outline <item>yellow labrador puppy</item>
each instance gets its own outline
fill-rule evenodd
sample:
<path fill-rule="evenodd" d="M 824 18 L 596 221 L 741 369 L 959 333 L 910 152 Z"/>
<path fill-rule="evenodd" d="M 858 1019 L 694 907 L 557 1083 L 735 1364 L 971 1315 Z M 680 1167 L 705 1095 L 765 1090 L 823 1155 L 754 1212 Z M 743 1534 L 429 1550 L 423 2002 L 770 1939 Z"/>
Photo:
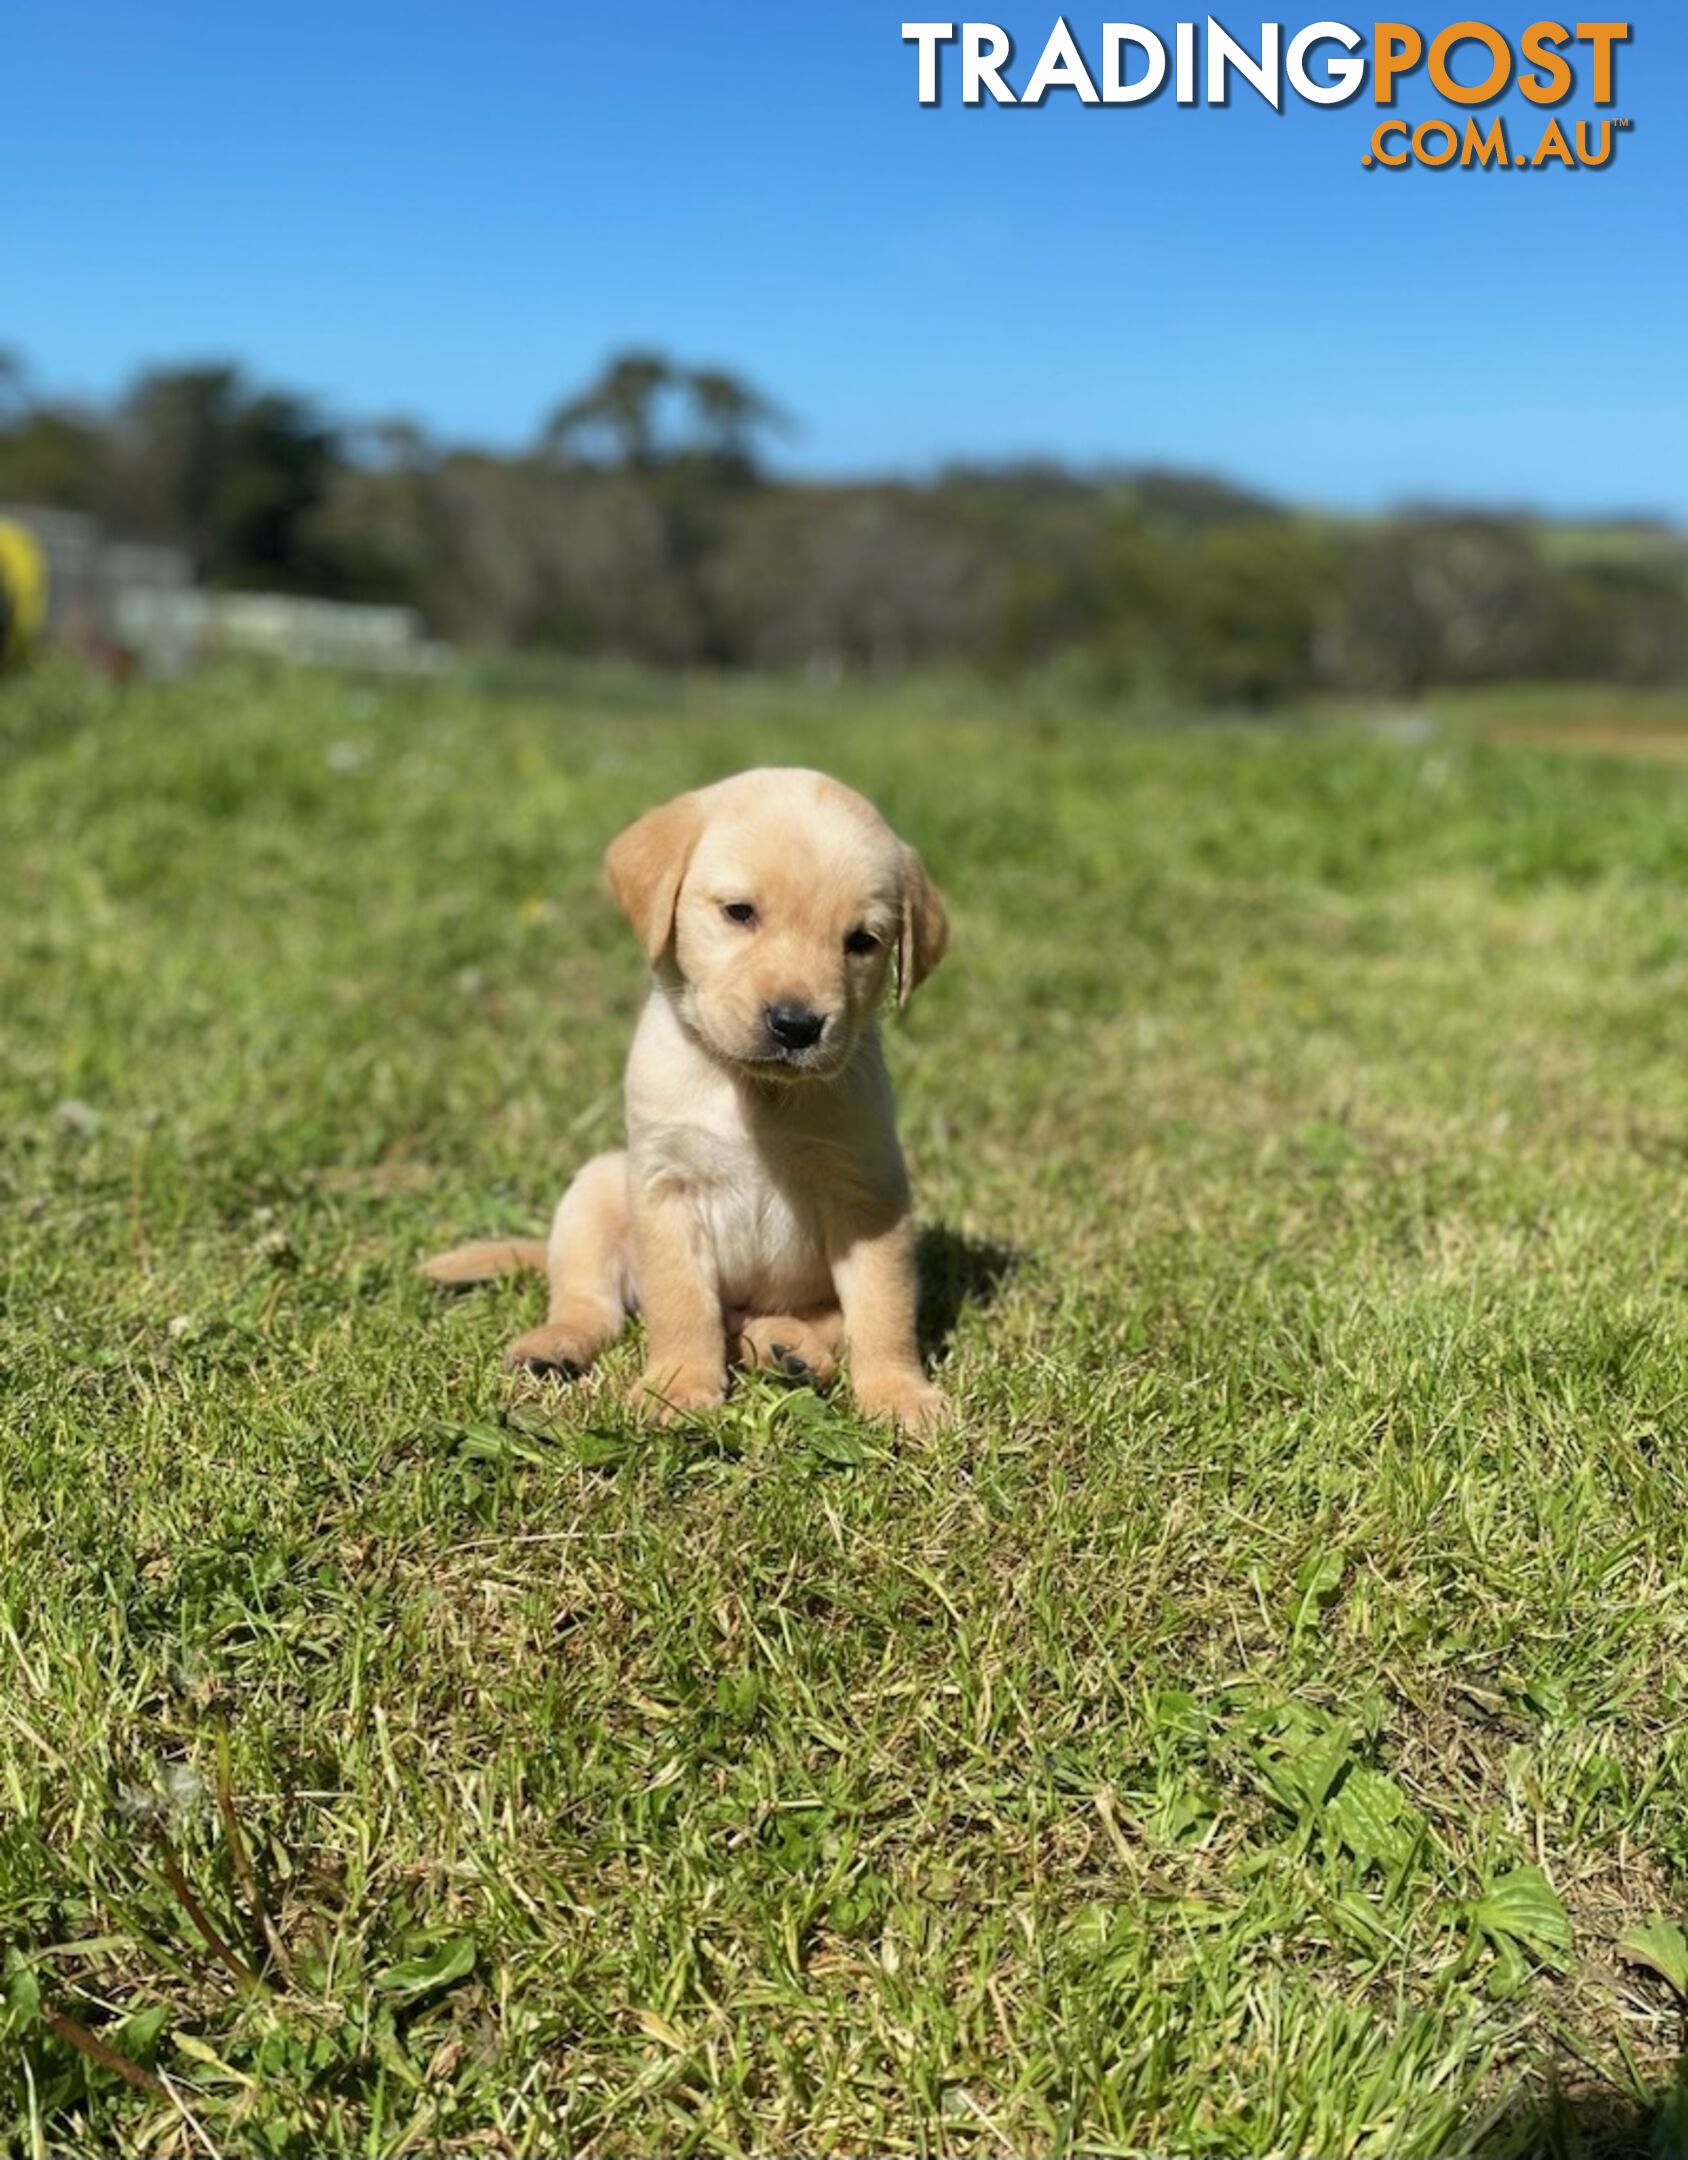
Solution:
<path fill-rule="evenodd" d="M 729 1359 L 825 1384 L 843 1340 L 858 1407 L 915 1431 L 933 1425 L 948 1406 L 919 1363 L 911 1200 L 875 1018 L 890 974 L 901 1006 L 941 958 L 948 933 L 942 904 L 920 861 L 865 799 L 819 772 L 763 768 L 684 795 L 641 818 L 612 843 L 604 860 L 609 883 L 653 965 L 652 989 L 635 1036 L 626 1078 L 627 1150 L 597 1157 L 578 1173 L 558 1205 L 548 1245 L 522 1240 L 469 1245 L 423 1264 L 433 1281 L 461 1284 L 527 1266 L 549 1275 L 548 1321 L 510 1346 L 510 1363 L 574 1375 L 613 1341 L 635 1308 L 648 1324 L 648 1360 L 635 1401 L 658 1419 L 720 1403 Z"/>

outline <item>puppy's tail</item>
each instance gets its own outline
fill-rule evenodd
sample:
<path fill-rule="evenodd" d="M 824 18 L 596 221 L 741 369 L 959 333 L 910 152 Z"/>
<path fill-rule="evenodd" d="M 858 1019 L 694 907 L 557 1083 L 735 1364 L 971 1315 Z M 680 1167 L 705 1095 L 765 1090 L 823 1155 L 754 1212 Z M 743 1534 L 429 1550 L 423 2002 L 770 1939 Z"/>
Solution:
<path fill-rule="evenodd" d="M 539 1239 L 506 1239 L 470 1243 L 421 1261 L 420 1272 L 432 1282 L 447 1286 L 476 1284 L 507 1274 L 525 1271 L 545 1272 L 547 1261 L 547 1243 Z"/>

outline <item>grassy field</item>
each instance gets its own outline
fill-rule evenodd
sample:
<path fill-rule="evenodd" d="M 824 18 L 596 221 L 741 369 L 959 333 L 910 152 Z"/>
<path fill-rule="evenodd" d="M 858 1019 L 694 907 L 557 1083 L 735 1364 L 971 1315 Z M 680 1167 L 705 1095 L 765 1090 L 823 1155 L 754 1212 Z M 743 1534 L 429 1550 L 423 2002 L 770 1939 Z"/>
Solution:
<path fill-rule="evenodd" d="M 0 2139 L 25 2152 L 1157 2152 L 1389 2156 L 1682 2147 L 1688 2111 L 1649 2111 L 1676 2074 L 1688 1962 L 1688 1511 L 1688 763 L 1589 749 L 1688 742 L 1688 704 L 1583 692 L 1254 725 L 1172 725 L 958 684 L 829 693 L 584 676 L 546 700 L 233 674 L 121 693 L 48 673 L 0 692 Z M 500 1347 L 538 1312 L 531 1282 L 442 1301 L 413 1276 L 417 1255 L 467 1234 L 538 1227 L 575 1161 L 610 1142 L 641 965 L 596 878 L 603 842 L 653 800 L 746 763 L 802 760 L 863 785 L 921 847 L 951 902 L 953 953 L 891 1041 L 926 1236 L 928 1334 L 959 1420 L 918 1446 L 760 1381 L 691 1432 L 647 1434 L 623 1414 L 637 1342 L 568 1393 L 506 1377 Z"/>

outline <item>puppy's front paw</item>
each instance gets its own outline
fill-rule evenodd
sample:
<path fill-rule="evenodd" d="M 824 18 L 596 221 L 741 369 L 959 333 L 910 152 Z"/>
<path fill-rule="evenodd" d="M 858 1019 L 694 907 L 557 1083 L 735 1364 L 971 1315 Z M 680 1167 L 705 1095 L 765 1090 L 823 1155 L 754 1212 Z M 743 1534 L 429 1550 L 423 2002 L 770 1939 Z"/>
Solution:
<path fill-rule="evenodd" d="M 689 1371 L 649 1367 L 633 1388 L 629 1401 L 636 1415 L 664 1426 L 687 1414 L 717 1407 L 725 1400 L 722 1374 L 706 1370 Z"/>
<path fill-rule="evenodd" d="M 523 1369 L 540 1376 L 573 1380 L 593 1361 L 598 1345 L 578 1330 L 556 1325 L 546 1325 L 528 1332 L 510 1344 L 505 1354 L 506 1366 Z"/>
<path fill-rule="evenodd" d="M 946 1394 L 917 1371 L 909 1374 L 897 1373 L 861 1376 L 854 1381 L 853 1391 L 858 1408 L 867 1416 L 888 1418 L 904 1432 L 913 1435 L 930 1434 L 948 1419 L 952 1408 Z"/>

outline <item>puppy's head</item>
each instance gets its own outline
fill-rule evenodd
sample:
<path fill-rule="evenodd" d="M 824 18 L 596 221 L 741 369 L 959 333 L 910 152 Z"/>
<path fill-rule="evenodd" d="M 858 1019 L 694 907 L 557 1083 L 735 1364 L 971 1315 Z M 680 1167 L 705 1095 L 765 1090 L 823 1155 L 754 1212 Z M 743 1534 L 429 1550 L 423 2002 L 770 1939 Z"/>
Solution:
<path fill-rule="evenodd" d="M 829 1077 L 845 1066 L 893 971 L 901 1005 L 940 960 L 948 932 L 941 900 L 921 864 L 865 799 L 818 772 L 764 768 L 679 797 L 637 821 L 611 844 L 604 862 L 612 889 L 684 1022 L 717 1057 L 772 1082 Z"/>

